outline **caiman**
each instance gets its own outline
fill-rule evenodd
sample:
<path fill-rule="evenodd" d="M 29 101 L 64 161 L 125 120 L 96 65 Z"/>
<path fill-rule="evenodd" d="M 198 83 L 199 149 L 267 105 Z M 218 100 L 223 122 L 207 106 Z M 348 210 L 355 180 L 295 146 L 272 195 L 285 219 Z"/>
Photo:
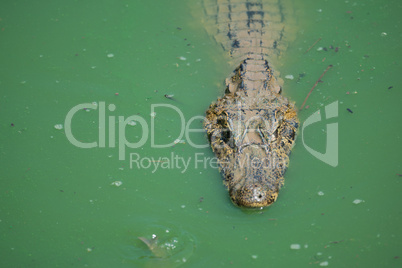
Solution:
<path fill-rule="evenodd" d="M 284 183 L 283 177 L 289 162 L 289 155 L 294 143 L 299 122 L 294 104 L 281 94 L 282 81 L 274 71 L 270 63 L 270 59 L 280 54 L 284 32 L 284 14 L 280 0 L 204 0 L 205 14 L 216 24 L 214 37 L 230 55 L 232 62 L 237 62 L 237 66 L 226 82 L 226 88 L 224 96 L 211 105 L 207 111 L 204 126 L 213 151 L 217 158 L 221 172 L 233 203 L 241 207 L 258 208 L 268 206 L 276 201 L 279 190 Z"/>

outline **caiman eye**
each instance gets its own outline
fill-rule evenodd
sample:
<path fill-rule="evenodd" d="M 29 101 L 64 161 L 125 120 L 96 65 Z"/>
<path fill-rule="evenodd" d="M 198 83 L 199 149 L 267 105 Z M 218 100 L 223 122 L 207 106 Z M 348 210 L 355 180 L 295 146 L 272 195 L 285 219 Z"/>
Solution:
<path fill-rule="evenodd" d="M 222 132 L 222 140 L 226 143 L 228 143 L 230 140 L 231 134 L 230 130 L 226 128 L 227 129 L 223 129 Z"/>
<path fill-rule="evenodd" d="M 223 118 L 221 117 L 217 119 L 217 124 L 221 125 L 222 127 L 226 126 L 227 122 L 226 118 Z"/>
<path fill-rule="evenodd" d="M 228 124 L 226 116 L 225 118 L 219 118 L 217 121 L 218 124 L 222 127 L 221 132 L 221 140 L 227 143 L 229 142 L 231 137 L 231 133 L 228 127 Z"/>

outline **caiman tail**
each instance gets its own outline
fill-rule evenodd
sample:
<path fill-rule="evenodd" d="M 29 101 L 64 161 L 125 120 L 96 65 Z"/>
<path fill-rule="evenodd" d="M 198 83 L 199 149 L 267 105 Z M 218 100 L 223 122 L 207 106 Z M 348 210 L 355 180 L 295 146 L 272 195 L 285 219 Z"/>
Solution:
<path fill-rule="evenodd" d="M 293 104 L 280 94 L 281 86 L 276 77 L 270 63 L 279 56 L 284 49 L 284 19 L 285 15 L 281 0 L 205 0 L 204 4 L 209 23 L 208 28 L 225 50 L 229 51 L 231 62 L 237 62 L 238 66 L 230 77 L 226 79 L 226 88 L 225 95 L 210 106 L 206 113 L 206 119 L 204 125 L 213 150 L 219 161 L 220 169 L 232 200 L 236 205 L 247 207 L 262 207 L 270 205 L 276 200 L 280 188 L 284 183 L 283 175 L 288 164 L 290 151 L 295 139 L 295 134 L 299 123 L 296 115 L 296 111 Z"/>

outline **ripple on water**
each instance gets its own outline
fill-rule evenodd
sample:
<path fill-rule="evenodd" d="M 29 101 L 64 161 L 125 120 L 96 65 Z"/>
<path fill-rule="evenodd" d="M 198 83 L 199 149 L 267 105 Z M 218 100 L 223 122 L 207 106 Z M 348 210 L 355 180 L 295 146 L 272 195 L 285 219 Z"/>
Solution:
<path fill-rule="evenodd" d="M 142 226 L 138 225 L 132 233 L 133 236 L 130 245 L 123 246 L 123 257 L 127 262 L 131 262 L 137 266 L 142 267 L 177 267 L 187 262 L 195 250 L 196 244 L 196 240 L 194 236 L 174 224 L 166 226 L 155 224 L 149 224 L 143 227 L 144 231 L 140 230 Z"/>

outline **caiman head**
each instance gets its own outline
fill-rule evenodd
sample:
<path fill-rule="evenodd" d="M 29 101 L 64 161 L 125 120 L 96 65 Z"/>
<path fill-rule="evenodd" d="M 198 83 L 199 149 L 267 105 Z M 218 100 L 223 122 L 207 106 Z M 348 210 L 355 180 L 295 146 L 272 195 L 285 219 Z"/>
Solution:
<path fill-rule="evenodd" d="M 288 161 L 287 153 L 280 136 L 286 124 L 278 111 L 268 114 L 268 112 L 259 110 L 258 111 L 241 109 L 235 113 L 231 113 L 226 110 L 217 117 L 213 133 L 210 137 L 211 145 L 219 160 L 221 171 L 231 199 L 233 203 L 241 207 L 259 208 L 268 206 L 276 201 L 280 187 L 283 185 L 283 177 Z"/>
<path fill-rule="evenodd" d="M 270 205 L 276 201 L 278 195 L 278 191 L 272 191 L 272 189 L 267 189 L 266 186 L 259 184 L 247 184 L 249 185 L 244 185 L 240 187 L 235 187 L 229 190 L 230 197 L 233 203 L 240 207 L 259 208 L 265 207 Z"/>
<path fill-rule="evenodd" d="M 283 183 L 283 179 L 281 176 L 281 170 L 276 170 L 272 165 L 277 161 L 272 157 L 277 157 L 268 153 L 265 146 L 257 145 L 250 145 L 240 148 L 237 154 L 234 155 L 233 160 L 237 165 L 232 166 L 233 172 L 226 172 L 225 175 L 230 197 L 233 203 L 240 207 L 257 208 L 265 207 L 270 205 L 276 201 L 280 187 Z"/>
<path fill-rule="evenodd" d="M 280 84 L 274 76 L 266 61 L 262 63 L 255 60 L 245 60 L 235 71 L 231 78 L 226 79 L 227 88 L 223 97 L 218 99 L 206 112 L 206 119 L 204 123 L 212 149 L 218 158 L 221 172 L 233 203 L 241 207 L 259 208 L 268 206 L 276 201 L 280 189 L 284 181 L 283 177 L 288 163 L 290 151 L 294 142 L 296 130 L 299 123 L 294 106 L 284 97 L 280 95 Z"/>
<path fill-rule="evenodd" d="M 233 203 L 241 207 L 259 208 L 269 206 L 277 200 L 279 190 L 284 182 L 283 176 L 289 161 L 288 156 L 294 141 L 298 122 L 294 108 L 286 99 L 258 97 L 251 99 L 242 97 L 245 93 L 239 92 L 237 96 L 228 94 L 209 108 L 204 126 L 207 131 L 211 146 L 219 161 L 220 169 L 229 192 L 230 197 Z"/>

